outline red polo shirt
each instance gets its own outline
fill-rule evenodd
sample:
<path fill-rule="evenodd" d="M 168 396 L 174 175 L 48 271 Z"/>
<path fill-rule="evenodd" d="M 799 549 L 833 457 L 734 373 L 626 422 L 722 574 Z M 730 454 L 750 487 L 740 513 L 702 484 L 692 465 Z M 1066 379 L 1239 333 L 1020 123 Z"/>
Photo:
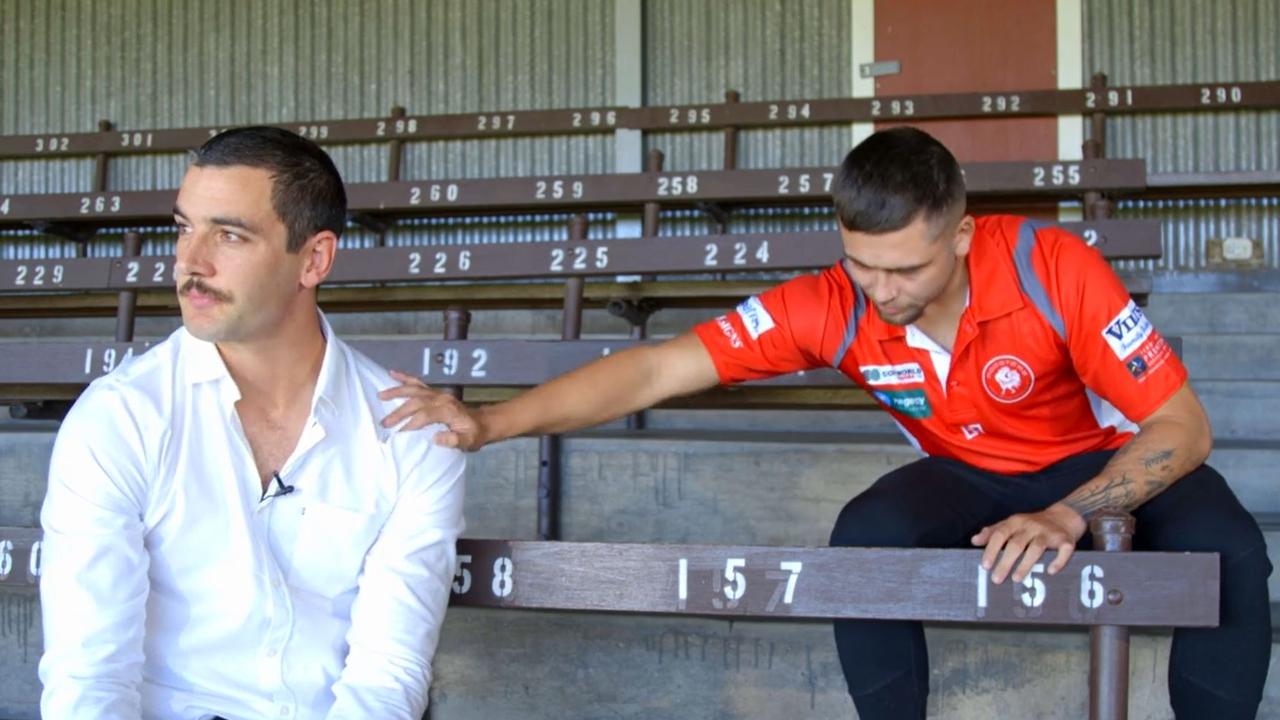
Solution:
<path fill-rule="evenodd" d="M 694 329 L 711 354 L 722 383 L 728 384 L 826 366 L 835 367 L 867 391 L 891 414 L 911 441 L 926 454 L 951 457 L 994 472 L 1009 474 L 1035 471 L 1074 454 L 1120 447 L 1146 418 L 1186 382 L 1187 371 L 1130 296 L 1102 255 L 1069 232 L 1013 216 L 979 217 L 967 262 L 970 275 L 970 299 L 949 354 L 917 330 L 885 323 L 839 263 L 819 273 L 798 277 L 742 302 L 736 310 Z"/>

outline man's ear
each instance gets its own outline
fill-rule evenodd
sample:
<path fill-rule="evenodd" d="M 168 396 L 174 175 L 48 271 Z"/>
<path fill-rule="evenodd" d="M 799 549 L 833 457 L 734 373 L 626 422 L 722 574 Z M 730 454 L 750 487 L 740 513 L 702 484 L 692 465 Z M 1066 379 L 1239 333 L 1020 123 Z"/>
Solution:
<path fill-rule="evenodd" d="M 962 218 L 959 224 L 955 235 L 952 240 L 954 253 L 958 257 L 965 257 L 969 251 L 976 226 L 974 218 L 970 215 L 966 214 Z"/>
<path fill-rule="evenodd" d="M 299 252 L 304 255 L 302 269 L 299 281 L 300 286 L 304 288 L 314 288 L 323 282 L 331 271 L 335 256 L 338 238 L 333 232 L 325 230 L 320 232 L 308 239 Z"/>

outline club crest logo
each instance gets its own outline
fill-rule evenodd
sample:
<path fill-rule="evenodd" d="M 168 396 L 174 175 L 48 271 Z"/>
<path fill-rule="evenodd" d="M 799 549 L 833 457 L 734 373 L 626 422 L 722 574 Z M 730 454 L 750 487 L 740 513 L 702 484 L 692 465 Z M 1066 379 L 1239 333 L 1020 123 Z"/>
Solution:
<path fill-rule="evenodd" d="M 1034 386 L 1035 378 L 1031 369 L 1022 359 L 1009 355 L 1002 355 L 993 358 L 984 366 L 982 374 L 984 387 L 989 395 L 998 402 L 1007 403 L 1015 403 L 1025 398 L 1031 391 Z"/>

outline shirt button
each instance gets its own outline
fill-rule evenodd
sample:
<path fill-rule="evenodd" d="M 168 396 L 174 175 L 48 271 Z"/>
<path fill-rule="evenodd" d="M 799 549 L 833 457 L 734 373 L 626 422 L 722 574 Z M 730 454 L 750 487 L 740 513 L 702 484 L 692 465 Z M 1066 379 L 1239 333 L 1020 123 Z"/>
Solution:
<path fill-rule="evenodd" d="M 291 709 L 286 706 L 280 708 L 280 717 L 288 717 L 291 713 Z"/>
<path fill-rule="evenodd" d="M 273 658 L 277 656 L 278 652 L 276 649 L 272 648 L 266 653 L 268 658 Z"/>

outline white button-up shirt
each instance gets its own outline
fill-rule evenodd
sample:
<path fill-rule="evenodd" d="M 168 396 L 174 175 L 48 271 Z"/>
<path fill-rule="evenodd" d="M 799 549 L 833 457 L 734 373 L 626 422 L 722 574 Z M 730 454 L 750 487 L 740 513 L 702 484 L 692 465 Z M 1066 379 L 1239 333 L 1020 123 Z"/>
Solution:
<path fill-rule="evenodd" d="M 90 386 L 65 419 L 56 439 L 42 518 L 44 537 L 41 587 L 45 649 L 39 668 L 44 718 L 70 719 L 323 718 L 421 718 L 427 703 L 431 666 L 454 572 L 456 538 L 462 530 L 464 454 L 429 443 L 430 433 L 384 431 L 378 422 L 396 405 L 378 400 L 377 391 L 397 384 L 383 369 L 336 338 L 321 316 L 327 344 L 307 423 L 280 475 L 294 492 L 264 499 L 254 460 L 234 406 L 241 395 L 215 347 L 181 330 Z"/>

